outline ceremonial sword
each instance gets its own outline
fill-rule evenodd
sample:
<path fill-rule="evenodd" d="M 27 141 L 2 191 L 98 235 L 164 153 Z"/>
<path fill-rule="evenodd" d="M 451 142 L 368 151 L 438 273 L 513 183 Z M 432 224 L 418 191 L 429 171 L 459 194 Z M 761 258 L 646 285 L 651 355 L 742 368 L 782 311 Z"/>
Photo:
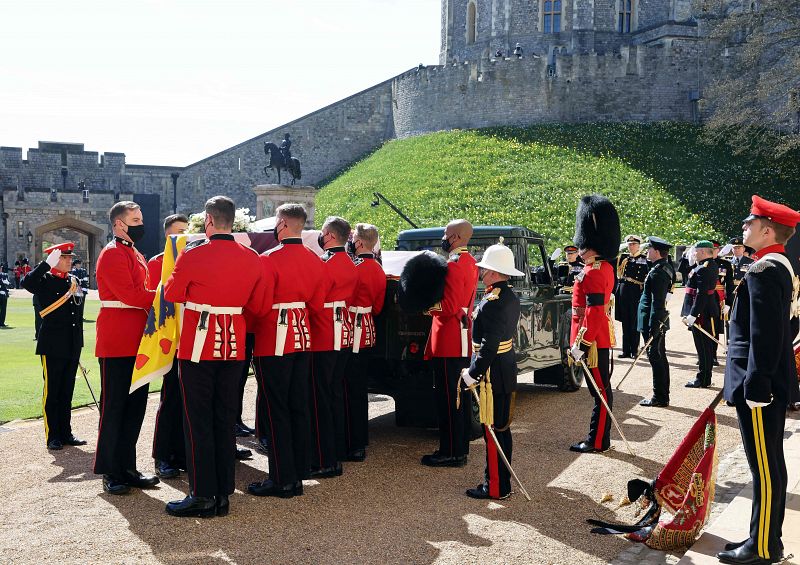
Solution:
<path fill-rule="evenodd" d="M 633 368 L 649 345 L 651 344 L 655 336 L 655 333 L 653 333 L 648 340 L 644 345 L 635 358 L 633 362 L 623 377 L 616 386 L 616 390 L 620 390 L 621 385 L 630 373 Z M 663 321 L 659 321 L 659 325 L 663 325 Z"/>
<path fill-rule="evenodd" d="M 587 380 L 588 380 L 603 404 L 617 430 L 621 436 L 628 450 L 632 456 L 636 456 L 629 444 L 622 430 L 608 404 L 604 396 L 600 392 L 598 386 L 595 382 L 587 366 L 584 361 L 581 359 L 577 361 L 581 366 L 585 374 Z"/>
<path fill-rule="evenodd" d="M 79 361 L 78 365 L 84 378 L 91 395 L 93 399 L 95 405 L 99 412 L 100 408 L 96 398 L 87 376 L 89 371 Z"/>
<path fill-rule="evenodd" d="M 691 326 L 687 325 L 686 317 L 683 317 L 682 320 L 688 327 L 697 329 L 699 331 L 711 340 L 716 343 L 721 347 L 727 352 L 727 347 L 724 345 L 717 339 L 708 332 L 698 324 L 694 324 Z"/>
<path fill-rule="evenodd" d="M 492 426 L 487 424 L 483 424 L 489 432 L 503 462 L 519 486 L 521 491 L 527 500 L 531 501 L 530 497 L 511 465 L 501 447 Z M 474 386 L 468 387 L 471 391 L 476 401 L 480 407 L 480 398 Z"/>

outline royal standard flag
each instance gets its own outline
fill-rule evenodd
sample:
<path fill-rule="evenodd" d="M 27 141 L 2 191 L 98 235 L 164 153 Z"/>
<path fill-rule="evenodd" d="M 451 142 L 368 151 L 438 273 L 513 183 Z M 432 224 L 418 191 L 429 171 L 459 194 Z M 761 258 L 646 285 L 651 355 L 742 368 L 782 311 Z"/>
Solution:
<path fill-rule="evenodd" d="M 132 392 L 169 372 L 174 362 L 180 335 L 181 306 L 165 300 L 163 287 L 172 273 L 176 262 L 179 256 L 190 242 L 206 239 L 204 234 L 184 234 L 169 236 L 166 241 L 160 281 L 156 290 L 156 297 L 150 310 L 142 339 L 137 353 L 130 390 Z M 235 241 L 253 248 L 256 252 L 261 253 L 275 246 L 276 240 L 271 232 L 265 233 L 234 233 Z M 317 244 L 318 230 L 303 231 L 304 244 L 320 255 L 322 251 Z M 220 284 L 224 285 L 224 277 L 220 276 Z"/>

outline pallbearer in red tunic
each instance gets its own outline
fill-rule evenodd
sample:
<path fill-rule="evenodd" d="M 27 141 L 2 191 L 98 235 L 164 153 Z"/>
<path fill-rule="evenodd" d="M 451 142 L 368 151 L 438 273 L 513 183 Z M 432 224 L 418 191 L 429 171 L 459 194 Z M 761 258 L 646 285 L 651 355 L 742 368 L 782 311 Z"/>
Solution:
<path fill-rule="evenodd" d="M 609 316 L 608 304 L 614 287 L 615 269 L 612 264 L 618 252 L 621 238 L 618 214 L 612 202 L 597 194 L 583 197 L 578 207 L 574 243 L 578 246 L 580 255 L 587 265 L 577 277 L 573 290 L 571 340 L 573 344 L 571 354 L 575 362 L 583 360 L 589 368 L 595 387 L 590 382 L 588 388 L 595 401 L 587 439 L 570 446 L 570 450 L 582 453 L 606 451 L 610 446 L 610 433 L 611 419 L 599 395 L 604 398 L 609 409 L 613 409 L 613 398 L 610 382 L 609 351 L 614 346 L 613 323 Z"/>
<path fill-rule="evenodd" d="M 374 318 L 382 312 L 386 290 L 386 276 L 381 266 L 375 258 L 373 251 L 378 242 L 379 234 L 377 228 L 372 224 L 358 223 L 355 228 L 352 240 L 352 247 L 356 257 L 355 263 L 358 280 L 352 301 L 349 307 L 353 325 L 353 353 L 347 366 L 344 382 L 346 430 L 347 461 L 363 461 L 365 457 L 365 449 L 368 442 L 368 370 L 369 354 L 366 350 L 373 347 L 376 342 Z"/>
<path fill-rule="evenodd" d="M 184 413 L 178 376 L 178 363 L 176 359 L 169 372 L 164 375 L 160 396 L 160 402 L 156 417 L 152 455 L 154 459 L 156 473 L 160 478 L 167 479 L 178 477 L 181 467 L 186 469 L 183 426 Z M 173 214 L 164 219 L 164 231 L 166 237 L 185 233 L 188 227 L 188 218 L 180 214 Z M 160 253 L 148 261 L 149 279 L 149 288 L 156 290 L 160 281 L 164 254 Z"/>
<path fill-rule="evenodd" d="M 149 275 L 146 260 L 133 245 L 144 235 L 143 217 L 139 205 L 129 200 L 114 204 L 108 214 L 115 238 L 101 251 L 97 261 L 96 276 L 101 307 L 96 324 L 97 335 L 95 353 L 99 360 L 101 377 L 100 419 L 94 472 L 103 475 L 103 489 L 110 494 L 124 494 L 132 487 L 147 488 L 158 483 L 158 478 L 141 474 L 136 468 L 136 444 L 145 412 L 148 388 L 142 387 L 129 394 L 135 360 L 150 308 L 155 296 L 154 291 L 149 289 Z"/>
<path fill-rule="evenodd" d="M 310 329 L 310 314 L 323 309 L 325 291 L 323 265 L 319 258 L 302 243 L 302 232 L 308 214 L 300 204 L 288 203 L 277 208 L 275 234 L 281 245 L 264 253 L 260 258 L 265 288 L 262 313 L 258 320 L 255 335 L 254 361 L 262 404 L 266 413 L 265 422 L 260 421 L 258 428 L 266 427 L 269 449 L 269 479 L 249 484 L 248 491 L 257 496 L 275 496 L 287 498 L 302 494 L 302 480 L 309 477 L 310 425 L 308 408 L 310 355 L 313 339 Z"/>
<path fill-rule="evenodd" d="M 172 274 L 165 284 L 165 300 L 183 304 L 180 341 L 178 348 L 179 379 L 185 410 L 184 431 L 186 464 L 191 493 L 183 500 L 167 503 L 166 512 L 179 517 L 226 515 L 229 509 L 228 496 L 234 491 L 235 441 L 234 427 L 238 405 L 238 384 L 245 356 L 244 343 L 247 329 L 243 311 L 245 307 L 260 311 L 263 294 L 259 258 L 254 250 L 235 241 L 231 232 L 235 214 L 234 201 L 224 196 L 216 196 L 207 201 L 205 207 L 205 230 L 208 240 L 186 248 L 177 260 Z M 230 279 L 221 290 L 218 272 L 236 272 L 237 276 Z"/>
<path fill-rule="evenodd" d="M 433 306 L 428 312 L 433 318 L 431 330 L 425 352 L 425 359 L 432 359 L 436 379 L 434 391 L 439 427 L 439 449 L 422 457 L 421 464 L 436 467 L 459 467 L 466 464 L 469 447 L 472 412 L 472 400 L 470 394 L 459 387 L 459 376 L 463 368 L 469 367 L 471 352 L 471 339 L 472 313 L 477 285 L 478 271 L 475 260 L 466 249 L 473 232 L 472 225 L 465 220 L 453 220 L 446 226 L 442 241 L 442 249 L 449 254 L 444 293 L 441 302 Z"/>
<path fill-rule="evenodd" d="M 349 311 L 358 278 L 357 269 L 344 247 L 351 232 L 350 224 L 341 217 L 328 217 L 322 227 L 319 244 L 326 251 L 322 258 L 325 276 L 324 281 L 325 292 L 323 310 L 311 310 L 312 359 L 311 364 L 310 408 L 312 436 L 311 457 L 311 478 L 321 478 L 342 475 L 342 462 L 346 456 L 346 429 L 343 382 L 346 364 L 352 351 L 353 327 Z"/>

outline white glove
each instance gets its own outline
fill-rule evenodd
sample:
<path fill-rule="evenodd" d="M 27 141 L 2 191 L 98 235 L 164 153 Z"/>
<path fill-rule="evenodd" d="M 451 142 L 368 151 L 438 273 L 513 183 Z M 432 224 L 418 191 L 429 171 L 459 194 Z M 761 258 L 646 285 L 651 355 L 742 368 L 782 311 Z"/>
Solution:
<path fill-rule="evenodd" d="M 759 402 L 746 399 L 747 406 L 751 409 L 755 409 L 755 408 L 768 406 L 771 402 Z"/>
<path fill-rule="evenodd" d="M 465 386 L 470 387 L 478 383 L 478 381 L 470 376 L 467 368 L 463 368 L 461 372 L 461 378 L 465 385 Z"/>
<path fill-rule="evenodd" d="M 55 267 L 58 263 L 63 252 L 59 249 L 55 249 L 48 255 L 45 261 L 51 268 Z"/>
<path fill-rule="evenodd" d="M 584 354 L 584 353 L 578 346 L 574 346 L 570 349 L 570 353 L 573 358 L 576 362 L 578 362 L 583 358 Z"/>
<path fill-rule="evenodd" d="M 727 317 L 730 311 L 730 307 L 729 305 L 725 305 L 722 312 L 723 314 L 723 316 Z"/>
<path fill-rule="evenodd" d="M 690 328 L 693 326 L 696 320 L 696 316 L 688 315 L 682 319 L 686 326 Z"/>
<path fill-rule="evenodd" d="M 673 297 L 673 293 L 670 292 L 666 294 L 665 299 L 665 304 L 669 303 L 670 299 Z"/>

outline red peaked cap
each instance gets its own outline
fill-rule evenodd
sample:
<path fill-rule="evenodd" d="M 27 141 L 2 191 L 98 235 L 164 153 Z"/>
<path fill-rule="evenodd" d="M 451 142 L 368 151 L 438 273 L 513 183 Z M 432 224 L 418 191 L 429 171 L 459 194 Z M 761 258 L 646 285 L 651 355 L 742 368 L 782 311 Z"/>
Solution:
<path fill-rule="evenodd" d="M 71 255 L 76 244 L 72 242 L 64 242 L 66 243 L 61 243 L 50 247 L 44 250 L 44 253 L 48 254 L 48 255 L 57 249 L 61 249 L 62 255 Z"/>
<path fill-rule="evenodd" d="M 784 205 L 769 201 L 756 195 L 752 195 L 752 204 L 749 216 L 743 220 L 746 222 L 759 218 L 766 218 L 776 223 L 795 228 L 800 222 L 800 213 Z"/>

